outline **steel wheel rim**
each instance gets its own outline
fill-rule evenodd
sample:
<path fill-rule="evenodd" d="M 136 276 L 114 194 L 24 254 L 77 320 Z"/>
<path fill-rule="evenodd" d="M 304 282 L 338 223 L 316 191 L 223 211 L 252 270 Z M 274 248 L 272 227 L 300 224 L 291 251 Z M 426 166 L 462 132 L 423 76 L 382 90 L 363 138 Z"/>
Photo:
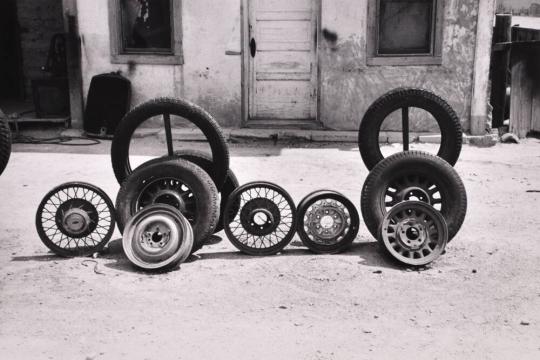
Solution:
<path fill-rule="evenodd" d="M 448 230 L 447 225 L 442 215 L 435 209 L 426 203 L 417 201 L 405 201 L 395 206 L 387 213 L 382 222 L 381 227 L 380 238 L 388 252 L 397 260 L 405 264 L 415 266 L 421 266 L 426 265 L 437 259 L 444 251 L 448 238 Z"/>
<path fill-rule="evenodd" d="M 394 206 L 405 201 L 419 201 L 430 205 L 438 211 L 442 211 L 444 204 L 443 188 L 436 182 L 432 180 L 427 176 L 414 173 L 405 173 L 389 182 L 386 187 L 384 192 L 384 196 L 380 199 L 382 208 L 387 212 Z"/>
<path fill-rule="evenodd" d="M 114 207 L 110 199 L 101 189 L 90 184 L 78 182 L 71 182 L 60 185 L 49 192 L 44 198 L 38 207 L 36 218 L 36 225 L 39 236 L 51 250 L 61 255 L 78 256 L 90 255 L 95 252 L 101 250 L 111 238 L 114 231 Z"/>
<path fill-rule="evenodd" d="M 285 190 L 275 184 L 264 182 L 252 182 L 236 189 L 230 196 L 225 213 L 224 222 L 225 230 L 231 242 L 241 250 L 254 255 L 261 255 L 278 252 L 291 240 L 295 230 L 295 219 L 296 209 L 293 202 Z M 257 200 L 259 206 L 250 211 L 247 219 L 256 224 L 247 226 L 245 215 L 244 208 Z M 265 227 L 262 222 L 257 223 L 255 217 L 262 214 L 270 221 L 268 228 L 258 229 L 262 231 L 255 231 L 257 225 Z M 264 207 L 271 202 L 272 206 Z"/>
<path fill-rule="evenodd" d="M 351 224 L 351 217 L 349 212 L 345 205 L 336 199 L 324 198 L 309 204 L 303 217 L 303 230 L 311 241 L 321 245 L 331 245 L 340 241 L 349 233 Z"/>
<path fill-rule="evenodd" d="M 184 261 L 188 256 L 193 245 L 193 234 L 191 226 L 185 217 L 175 208 L 171 206 L 163 204 L 154 204 L 144 209 L 131 218 L 126 225 L 122 241 L 125 254 L 132 263 L 138 267 L 148 270 L 156 270 L 168 267 Z M 155 237 L 157 229 L 161 236 Z"/>
<path fill-rule="evenodd" d="M 139 211 L 153 204 L 165 204 L 173 207 L 179 210 L 188 220 L 192 224 L 196 222 L 196 216 L 197 212 L 195 195 L 189 186 L 178 179 L 169 177 L 165 178 L 154 179 L 148 182 L 140 192 L 134 204 L 135 211 Z"/>

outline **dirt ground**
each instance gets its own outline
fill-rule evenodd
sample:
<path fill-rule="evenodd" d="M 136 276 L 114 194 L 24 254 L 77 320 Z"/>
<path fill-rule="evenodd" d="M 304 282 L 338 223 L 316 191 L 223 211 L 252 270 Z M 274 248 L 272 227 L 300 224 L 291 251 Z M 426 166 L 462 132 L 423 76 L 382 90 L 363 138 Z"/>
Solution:
<path fill-rule="evenodd" d="M 467 218 L 458 236 L 448 245 L 446 254 L 425 271 L 408 271 L 386 261 L 377 251 L 377 244 L 363 225 L 351 251 L 337 255 L 315 255 L 306 250 L 296 236 L 281 255 L 260 258 L 242 255 L 226 240 L 204 248 L 174 272 L 150 275 L 135 270 L 122 253 L 120 235 L 116 233 L 105 252 L 93 263 L 80 258 L 65 259 L 52 255 L 41 242 L 35 230 L 34 217 L 38 203 L 50 188 L 70 180 L 88 181 L 103 188 L 114 200 L 118 188 L 108 158 L 109 141 L 92 147 L 15 145 L 10 164 L 0 179 L 0 357 L 4 359 L 390 359 L 403 358 L 432 359 L 540 359 L 540 225 L 540 140 L 529 139 L 516 146 L 499 144 L 489 149 L 465 146 L 456 168 L 467 187 L 469 203 Z M 361 187 L 367 174 L 355 145 L 328 145 L 314 144 L 295 146 L 239 144 L 231 146 L 231 166 L 241 183 L 253 180 L 275 181 L 289 191 L 297 203 L 312 190 L 326 188 L 341 191 L 359 206 Z M 152 145 L 140 153 L 152 154 Z M 432 144 L 420 147 L 433 150 Z"/>

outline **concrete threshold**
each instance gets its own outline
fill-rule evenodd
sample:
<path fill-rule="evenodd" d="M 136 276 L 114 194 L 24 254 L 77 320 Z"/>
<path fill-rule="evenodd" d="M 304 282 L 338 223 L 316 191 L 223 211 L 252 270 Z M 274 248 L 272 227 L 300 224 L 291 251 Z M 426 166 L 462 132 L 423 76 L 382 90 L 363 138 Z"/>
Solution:
<path fill-rule="evenodd" d="M 318 142 L 357 143 L 358 139 L 358 131 L 314 130 L 274 129 L 230 128 L 221 128 L 226 141 L 231 142 L 238 142 L 258 140 L 267 140 L 276 142 L 283 141 Z M 172 128 L 173 140 L 180 141 L 206 141 L 204 134 L 199 129 L 193 128 Z M 473 136 L 464 134 L 463 143 L 476 146 L 487 147 L 495 145 L 499 141 L 499 137 L 495 134 L 488 134 L 480 136 Z M 165 132 L 163 128 L 144 128 L 136 131 L 134 136 L 138 138 L 151 137 L 157 137 L 160 141 L 165 142 Z M 428 133 L 411 133 L 412 142 L 438 144 L 441 140 L 441 136 Z M 401 132 L 381 132 L 379 139 L 381 144 L 388 143 L 402 143 Z M 78 136 L 82 135 L 82 130 L 70 129 L 63 132 L 62 135 L 71 136 Z"/>

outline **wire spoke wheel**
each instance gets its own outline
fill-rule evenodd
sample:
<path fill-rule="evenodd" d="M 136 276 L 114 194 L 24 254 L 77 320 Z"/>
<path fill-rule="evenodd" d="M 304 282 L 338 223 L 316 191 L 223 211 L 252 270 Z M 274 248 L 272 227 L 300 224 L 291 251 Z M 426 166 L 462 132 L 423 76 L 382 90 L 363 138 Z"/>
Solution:
<path fill-rule="evenodd" d="M 318 253 L 336 253 L 345 250 L 355 239 L 359 229 L 359 215 L 353 203 L 340 193 L 334 191 L 324 190 L 320 190 L 312 193 L 305 197 L 300 203 L 298 207 L 298 224 L 297 231 L 303 243 L 311 250 Z"/>
<path fill-rule="evenodd" d="M 448 228 L 445 219 L 438 211 L 428 204 L 420 201 L 405 201 L 392 208 L 384 217 L 381 226 L 379 238 L 379 242 L 383 244 L 388 254 L 399 262 L 407 265 L 416 266 L 424 266 L 436 260 L 443 252 L 448 240 Z"/>
<path fill-rule="evenodd" d="M 242 252 L 252 255 L 270 255 L 278 253 L 289 243 L 294 235 L 296 227 L 295 221 L 296 217 L 296 209 L 291 197 L 286 191 L 277 185 L 267 182 L 252 182 L 239 187 L 230 195 L 224 214 L 224 229 L 229 240 Z"/>
<path fill-rule="evenodd" d="M 36 215 L 36 228 L 42 242 L 51 250 L 58 255 L 69 257 L 74 256 L 87 256 L 101 250 L 111 238 L 114 231 L 115 223 L 114 207 L 109 197 L 100 189 L 90 184 L 79 182 L 69 182 L 52 189 L 43 199 L 38 207 Z"/>
<path fill-rule="evenodd" d="M 147 270 L 162 270 L 171 268 L 186 260 L 192 250 L 194 238 L 192 228 L 189 222 L 177 208 L 164 204 L 155 204 L 147 207 L 133 216 L 125 226 L 122 242 L 124 251 L 129 260 L 137 267 Z"/>

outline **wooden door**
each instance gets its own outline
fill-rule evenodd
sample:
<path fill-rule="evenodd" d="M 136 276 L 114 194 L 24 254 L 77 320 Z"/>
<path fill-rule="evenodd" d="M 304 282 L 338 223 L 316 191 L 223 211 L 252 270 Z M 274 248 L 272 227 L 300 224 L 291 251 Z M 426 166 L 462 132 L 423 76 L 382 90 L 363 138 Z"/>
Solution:
<path fill-rule="evenodd" d="M 318 0 L 248 0 L 248 38 L 246 51 L 249 65 L 248 86 L 248 112 L 250 123 L 269 123 L 277 126 L 285 124 L 288 120 L 314 122 L 317 114 L 317 42 Z"/>

